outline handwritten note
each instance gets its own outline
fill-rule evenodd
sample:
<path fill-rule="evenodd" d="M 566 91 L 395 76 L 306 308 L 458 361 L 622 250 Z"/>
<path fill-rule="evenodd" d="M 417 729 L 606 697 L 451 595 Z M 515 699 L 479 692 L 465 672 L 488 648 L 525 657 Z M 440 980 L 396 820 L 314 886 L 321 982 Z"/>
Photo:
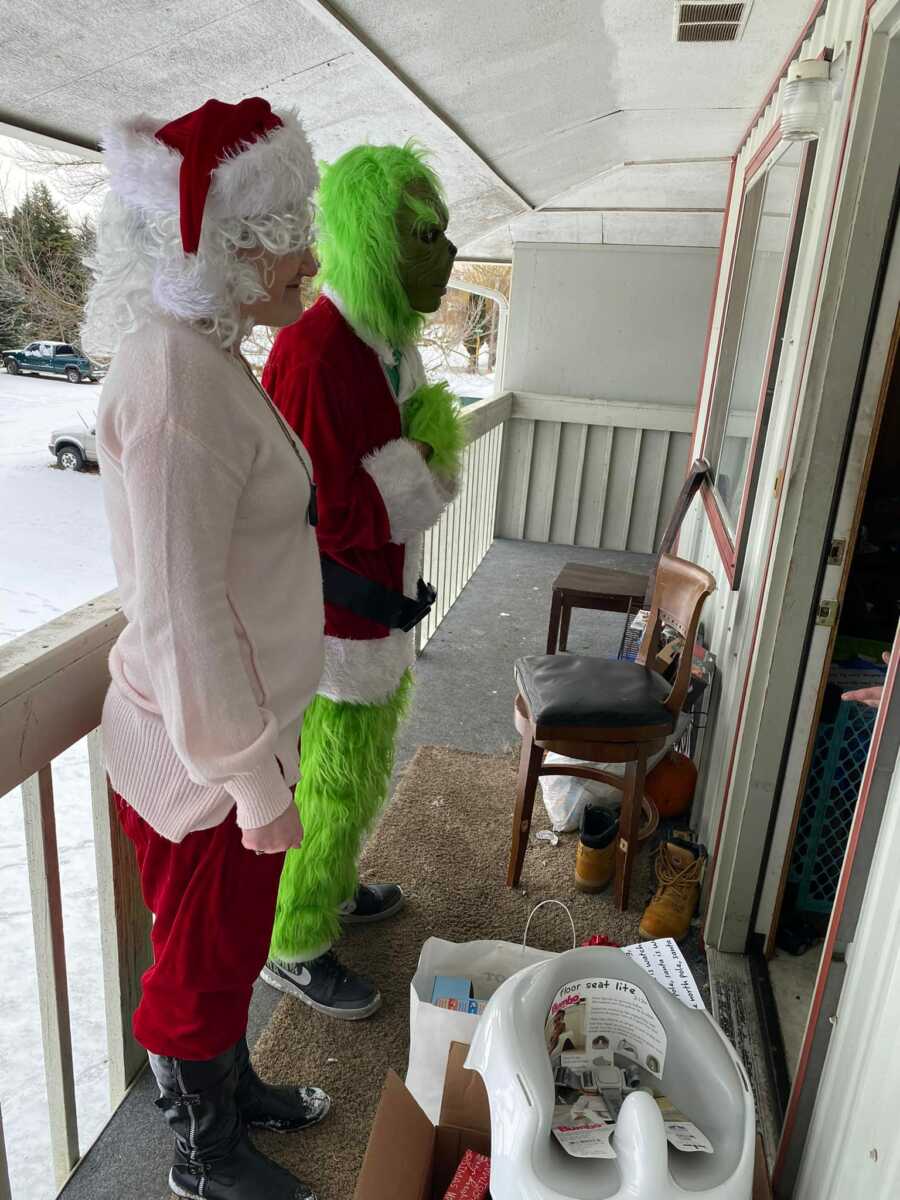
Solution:
<path fill-rule="evenodd" d="M 705 1006 L 691 971 L 676 942 L 671 938 L 644 942 L 622 948 L 622 952 L 643 969 L 663 987 L 690 1008 L 704 1010 Z"/>

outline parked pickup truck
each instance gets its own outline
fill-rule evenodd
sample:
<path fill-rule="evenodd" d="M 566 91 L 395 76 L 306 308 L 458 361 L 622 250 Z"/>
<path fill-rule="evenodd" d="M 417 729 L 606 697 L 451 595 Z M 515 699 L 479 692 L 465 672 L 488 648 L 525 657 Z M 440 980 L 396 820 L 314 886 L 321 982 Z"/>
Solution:
<path fill-rule="evenodd" d="M 0 353 L 9 374 L 44 374 L 65 376 L 71 383 L 79 383 L 85 380 L 96 382 L 106 374 L 106 368 L 92 362 L 68 342 L 33 341 L 21 350 L 5 350 Z"/>
<path fill-rule="evenodd" d="M 50 436 L 49 451 L 55 457 L 60 468 L 66 470 L 83 470 L 89 465 L 97 465 L 98 461 L 96 445 L 96 429 L 94 425 L 84 424 L 80 427 L 66 427 L 53 431 Z"/>

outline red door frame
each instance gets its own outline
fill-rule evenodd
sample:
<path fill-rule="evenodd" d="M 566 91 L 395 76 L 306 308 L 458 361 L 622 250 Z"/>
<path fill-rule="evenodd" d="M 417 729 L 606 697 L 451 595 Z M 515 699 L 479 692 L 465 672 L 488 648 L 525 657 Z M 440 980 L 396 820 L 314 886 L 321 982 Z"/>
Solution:
<path fill-rule="evenodd" d="M 750 644 L 732 740 L 713 852 L 710 861 L 710 878 L 714 880 L 727 812 L 737 751 L 753 666 L 761 632 L 761 622 L 768 580 L 771 570 L 776 538 L 785 491 L 783 485 L 778 488 L 776 506 L 772 518 Z M 863 18 L 846 120 L 842 133 L 834 185 L 827 219 L 824 226 L 811 311 L 817 311 L 824 273 L 826 257 L 844 171 L 850 131 L 856 111 L 856 96 L 868 37 L 870 11 L 876 0 L 868 0 Z M 815 323 L 810 321 L 806 330 L 804 348 L 801 356 L 784 454 L 778 478 L 783 481 L 794 438 Z M 780 75 L 768 94 L 770 99 L 780 82 Z M 793 55 L 805 39 L 808 28 L 793 50 Z M 820 12 L 817 5 L 810 22 L 810 27 Z M 761 111 L 767 106 L 767 99 Z"/>
<path fill-rule="evenodd" d="M 876 719 L 835 899 L 823 948 L 803 1044 L 792 1087 L 772 1176 L 773 1187 L 777 1187 L 784 1167 L 788 1149 L 795 1127 L 803 1089 L 805 1085 L 817 1027 L 823 1015 L 823 1007 L 828 979 L 854 865 L 865 820 L 888 709 L 900 672 L 900 626 L 893 645 L 881 703 Z"/>
<path fill-rule="evenodd" d="M 733 536 L 727 526 L 716 489 L 709 480 L 703 483 L 703 501 L 718 550 L 732 590 L 739 587 L 764 442 L 764 423 L 768 415 L 767 394 L 772 383 L 772 368 L 779 346 L 779 334 L 783 329 L 785 295 L 788 283 L 792 278 L 797 249 L 795 241 L 803 198 L 809 187 L 810 144 L 806 144 L 802 154 L 790 215 L 778 285 L 755 413 L 754 428 L 748 453 L 748 466 L 742 490 L 739 512 Z M 771 163 L 781 143 L 780 122 L 776 122 L 747 167 L 742 184 L 741 213 L 732 248 L 729 288 L 724 301 L 723 315 L 706 413 L 701 454 L 708 459 L 707 441 L 718 380 L 718 370 L 733 281 L 733 267 L 736 260 L 747 193 Z"/>

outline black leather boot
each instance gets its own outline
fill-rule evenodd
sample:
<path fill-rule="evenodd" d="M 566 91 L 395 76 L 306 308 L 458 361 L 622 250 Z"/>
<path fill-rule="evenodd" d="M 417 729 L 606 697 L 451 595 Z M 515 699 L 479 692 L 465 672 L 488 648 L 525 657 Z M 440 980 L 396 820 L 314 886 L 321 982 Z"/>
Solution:
<path fill-rule="evenodd" d="M 150 1055 L 150 1065 L 162 1093 L 157 1102 L 175 1136 L 175 1161 L 169 1176 L 169 1186 L 176 1195 L 191 1200 L 296 1200 L 317 1200 L 313 1191 L 256 1149 L 249 1141 L 236 1105 L 237 1072 L 234 1047 L 214 1059 L 200 1062 Z"/>
<path fill-rule="evenodd" d="M 319 1123 L 328 1114 L 331 1104 L 330 1098 L 323 1090 L 309 1086 L 277 1086 L 264 1083 L 257 1075 L 252 1066 L 246 1038 L 242 1038 L 235 1047 L 235 1061 L 237 1076 L 236 1103 L 245 1126 L 268 1129 L 277 1132 L 295 1132 Z"/>

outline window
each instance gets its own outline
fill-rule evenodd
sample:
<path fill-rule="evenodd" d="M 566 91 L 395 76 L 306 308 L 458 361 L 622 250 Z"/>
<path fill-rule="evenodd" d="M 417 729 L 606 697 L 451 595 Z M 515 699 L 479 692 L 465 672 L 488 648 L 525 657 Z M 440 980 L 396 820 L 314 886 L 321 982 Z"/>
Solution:
<path fill-rule="evenodd" d="M 734 588 L 738 586 L 776 380 L 815 151 L 815 143 L 778 142 L 768 152 L 758 170 L 748 174 L 741 211 L 704 444 L 704 455 L 710 463 L 709 485 L 706 490 L 706 506 Z"/>
<path fill-rule="evenodd" d="M 40 348 L 39 343 L 33 342 L 27 346 L 25 352 L 28 353 L 37 353 Z"/>
<path fill-rule="evenodd" d="M 55 354 L 60 355 L 74 355 L 77 353 L 72 346 L 67 344 L 58 344 L 55 349 Z"/>

